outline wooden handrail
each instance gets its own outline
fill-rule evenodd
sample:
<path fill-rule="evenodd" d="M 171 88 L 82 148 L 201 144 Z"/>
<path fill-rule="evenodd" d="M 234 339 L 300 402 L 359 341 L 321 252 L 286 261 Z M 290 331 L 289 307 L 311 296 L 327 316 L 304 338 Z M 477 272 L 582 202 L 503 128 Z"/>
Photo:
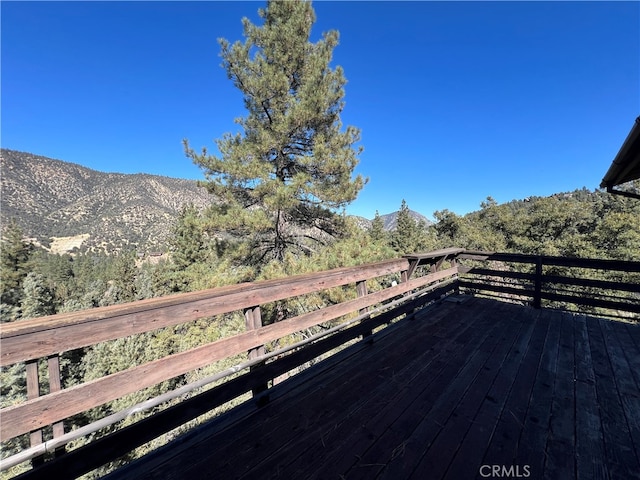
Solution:
<path fill-rule="evenodd" d="M 57 365 L 58 354 L 70 350 L 211 316 L 243 310 L 247 316 L 247 331 L 212 343 L 166 357 L 66 389 L 60 389 L 58 371 L 49 372 L 52 387 L 49 394 L 42 396 L 34 385 L 38 385 L 37 370 L 27 377 L 32 384 L 27 402 L 1 409 L 0 438 L 4 441 L 24 433 L 35 432 L 47 425 L 56 424 L 56 437 L 64 433 L 59 422 L 71 416 L 225 358 L 249 351 L 257 352 L 266 343 L 290 334 L 371 306 L 456 274 L 455 268 L 414 279 L 408 279 L 409 262 L 403 258 L 266 281 L 235 285 L 77 312 L 55 315 L 0 325 L 0 364 L 4 366 L 25 361 L 32 365 L 40 358 L 49 358 L 50 370 Z M 259 305 L 340 286 L 356 284 L 358 298 L 266 326 L 261 326 Z M 365 281 L 390 274 L 400 274 L 404 283 L 369 294 Z M 32 438 L 34 444 L 42 441 L 38 434 Z"/>
<path fill-rule="evenodd" d="M 219 340 L 209 344 L 163 358 L 51 394 L 35 398 L 19 405 L 9 407 L 2 410 L 2 422 L 0 426 L 0 437 L 4 440 L 37 429 L 118 398 L 228 357 L 236 355 L 287 335 L 334 319 L 367 307 L 456 274 L 458 269 L 453 268 L 422 277 L 416 278 L 389 288 L 348 301 Z"/>
<path fill-rule="evenodd" d="M 456 257 L 460 259 L 480 260 L 485 261 L 489 260 L 505 262 L 524 263 L 534 264 L 537 258 L 540 257 L 544 265 L 555 266 L 573 267 L 593 269 L 622 271 L 632 273 L 640 272 L 640 261 L 634 261 L 598 259 L 574 257 L 567 257 L 509 253 L 487 252 L 465 250 Z"/>
<path fill-rule="evenodd" d="M 202 318 L 236 311 L 275 301 L 280 300 L 407 270 L 409 262 L 405 259 L 394 259 L 369 264 L 252 283 L 246 283 L 200 291 L 144 300 L 123 304 L 43 317 L 0 325 L 0 367 L 33 359 L 41 358 L 115 339 L 146 332 Z"/>
<path fill-rule="evenodd" d="M 29 400 L 0 410 L 0 437 L 2 441 L 27 433 L 32 433 L 32 446 L 43 440 L 39 432 L 45 426 L 54 425 L 54 438 L 65 436 L 61 422 L 72 416 L 223 359 L 247 353 L 249 360 L 263 357 L 265 344 L 302 330 L 359 312 L 363 317 L 371 306 L 414 292 L 424 292 L 437 287 L 448 294 L 460 287 L 512 294 L 531 299 L 534 306 L 541 306 L 542 300 L 581 303 L 572 288 L 598 288 L 635 295 L 640 289 L 635 283 L 587 278 L 568 278 L 554 271 L 545 273 L 547 266 L 640 272 L 640 262 L 630 262 L 471 251 L 454 247 L 436 251 L 407 255 L 402 258 L 278 279 L 236 285 L 39 318 L 0 325 L 0 365 L 4 366 L 22 362 L 28 362 Z M 58 354 L 67 351 L 208 317 L 233 312 L 245 312 L 246 331 L 201 346 L 65 389 L 60 386 Z M 356 298 L 267 325 L 262 325 L 260 307 L 265 304 L 346 285 L 353 285 Z M 529 272 L 504 272 L 496 268 L 471 267 L 459 263 L 463 260 L 529 264 L 536 269 Z M 614 296 L 585 299 L 581 304 L 606 308 L 626 308 L 631 312 L 640 312 L 640 305 L 616 301 Z M 47 395 L 39 396 L 37 360 L 45 358 L 48 362 L 51 389 Z M 387 275 L 399 275 L 400 283 L 375 292 L 369 292 L 367 281 Z M 260 372 L 260 368 L 271 369 L 275 363 L 251 370 L 259 383 L 246 383 L 255 394 L 265 388 L 270 377 Z M 360 336 L 370 336 L 372 324 L 359 323 Z M 419 265 L 427 265 L 428 274 L 413 278 L 414 272 L 427 273 Z M 481 280 L 482 276 L 509 280 L 498 282 Z M 458 281 L 458 272 L 466 277 Z M 416 308 L 405 302 L 407 309 Z"/>
<path fill-rule="evenodd" d="M 461 279 L 459 283 L 460 287 L 515 295 L 531 299 L 534 307 L 541 308 L 543 300 L 593 307 L 599 307 L 607 310 L 633 313 L 640 313 L 640 302 L 627 295 L 626 299 L 622 294 L 628 292 L 633 294 L 640 292 L 640 285 L 634 283 L 554 274 L 544 274 L 543 267 L 554 267 L 577 268 L 605 271 L 614 271 L 630 273 L 640 272 L 640 262 L 628 261 L 565 257 L 470 251 L 464 251 L 457 256 L 458 259 L 466 260 L 529 264 L 534 267 L 533 273 L 514 272 L 462 265 L 459 269 L 460 273 L 474 276 L 471 282 L 466 278 Z M 614 297 L 603 294 L 591 294 L 587 297 L 579 291 L 566 289 L 567 286 L 615 291 L 618 296 Z M 480 277 L 488 277 L 520 280 L 528 283 L 522 283 L 518 286 L 504 283 L 498 284 L 493 281 L 483 281 Z"/>

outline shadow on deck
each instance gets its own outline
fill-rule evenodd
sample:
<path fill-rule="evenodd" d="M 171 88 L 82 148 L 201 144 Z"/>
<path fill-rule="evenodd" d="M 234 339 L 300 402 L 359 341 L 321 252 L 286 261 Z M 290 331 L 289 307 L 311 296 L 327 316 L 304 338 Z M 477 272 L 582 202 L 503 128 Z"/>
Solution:
<path fill-rule="evenodd" d="M 360 342 L 269 390 L 271 402 L 260 408 L 250 401 L 110 475 L 111 479 L 172 478 L 264 478 L 307 479 L 376 478 L 457 479 L 503 477 L 568 479 L 573 478 L 640 478 L 640 326 L 551 310 L 539 310 L 483 298 L 471 298 L 461 303 L 442 301 L 374 335 L 374 343 Z"/>

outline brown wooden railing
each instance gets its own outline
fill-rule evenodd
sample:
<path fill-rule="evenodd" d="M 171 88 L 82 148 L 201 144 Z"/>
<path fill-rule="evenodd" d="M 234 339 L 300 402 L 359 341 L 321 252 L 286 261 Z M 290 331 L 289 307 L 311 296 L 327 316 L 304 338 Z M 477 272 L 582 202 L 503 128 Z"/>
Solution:
<path fill-rule="evenodd" d="M 64 444 L 121 420 L 132 412 L 151 407 L 241 370 L 248 372 L 190 398 L 99 440 L 100 448 L 92 448 L 92 443 L 57 458 L 32 470 L 32 476 L 81 475 L 251 390 L 261 402 L 268 398 L 267 386 L 269 381 L 357 337 L 370 338 L 372 330 L 416 309 L 430 300 L 455 291 L 456 265 L 442 270 L 443 261 L 453 252 L 449 249 L 422 255 L 418 261 L 413 257 L 397 259 L 274 280 L 242 284 L 33 319 L 0 325 L 0 366 L 26 362 L 27 401 L 0 410 L 0 440 L 4 442 L 19 435 L 30 434 L 31 448 L 4 460 L 0 465 L 3 470 L 29 459 L 41 459 L 44 454 L 56 451 L 64 453 Z M 244 312 L 247 326 L 244 332 L 68 388 L 61 388 L 59 357 L 61 353 L 205 318 L 239 311 Z M 221 372 L 192 386 L 186 386 L 74 431 L 65 433 L 63 423 L 66 419 L 127 395 L 238 354 L 247 354 L 247 361 L 227 371 Z M 356 297 L 352 299 L 267 325 L 262 324 L 260 305 L 338 287 L 355 284 Z M 311 339 L 275 352 L 265 352 L 265 344 L 327 322 L 338 324 Z M 41 395 L 38 361 L 44 358 L 48 363 L 49 394 Z M 399 279 L 378 291 L 369 292 L 366 281 L 392 275 Z M 434 265 L 426 275 L 409 278 L 418 263 Z M 53 439 L 43 441 L 42 429 L 53 424 Z M 345 319 L 350 314 L 356 318 Z"/>
<path fill-rule="evenodd" d="M 464 251 L 457 256 L 457 260 L 463 264 L 458 266 L 461 277 L 458 284 L 463 291 L 510 298 L 528 303 L 537 308 L 545 307 L 567 309 L 607 316 L 640 319 L 640 262 L 626 261 L 499 253 Z"/>
<path fill-rule="evenodd" d="M 25 474 L 31 478 L 58 478 L 82 475 L 248 392 L 260 403 L 267 401 L 272 380 L 357 338 L 372 341 L 372 331 L 442 296 L 458 291 L 498 296 L 540 307 L 595 309 L 628 318 L 640 318 L 640 262 L 628 262 L 467 251 L 459 248 L 449 248 L 370 264 L 253 283 L 249 283 L 16 322 L 0 325 L 0 366 L 26 363 L 27 401 L 0 410 L 0 440 L 4 442 L 17 436 L 30 434 L 31 447 L 0 462 L 2 471 L 29 459 L 39 466 Z M 60 354 L 75 349 L 89 348 L 100 343 L 155 331 L 159 329 L 234 312 L 244 312 L 246 331 L 65 389 L 60 375 Z M 89 424 L 65 433 L 64 423 L 71 417 L 143 389 L 238 355 L 244 355 L 245 361 Z M 263 326 L 261 307 L 269 303 L 350 285 L 355 298 Z M 66 443 L 122 420 L 133 413 L 158 406 L 180 398 L 180 401 L 148 417 L 66 453 Z M 318 325 L 324 325 L 322 332 L 285 348 L 267 352 L 266 344 Z M 373 279 L 387 278 L 383 289 L 369 291 Z M 39 378 L 38 361 L 47 361 L 47 379 Z M 45 441 L 41 431 L 52 426 L 53 438 Z M 196 394 L 199 388 L 223 379 L 223 383 Z M 42 396 L 38 385 L 48 380 L 49 392 Z M 56 451 L 56 457 L 43 463 L 44 454 L 50 455 Z M 625 278 L 610 273 L 620 272 Z M 400 283 L 389 281 L 392 276 Z"/>

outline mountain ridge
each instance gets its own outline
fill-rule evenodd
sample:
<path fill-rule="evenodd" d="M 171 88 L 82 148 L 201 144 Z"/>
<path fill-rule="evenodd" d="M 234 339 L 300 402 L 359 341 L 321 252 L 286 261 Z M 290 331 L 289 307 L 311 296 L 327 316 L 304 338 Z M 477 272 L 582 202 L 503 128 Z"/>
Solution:
<path fill-rule="evenodd" d="M 13 217 L 27 236 L 40 245 L 55 253 L 63 253 L 70 250 L 116 252 L 123 249 L 135 249 L 139 252 L 162 251 L 168 248 L 169 236 L 183 206 L 190 203 L 202 210 L 213 202 L 213 198 L 197 181 L 143 173 L 130 174 L 97 171 L 79 164 L 9 149 L 0 149 L 1 202 L 0 220 L 4 225 Z M 398 211 L 380 216 L 388 232 L 396 227 Z M 360 228 L 370 228 L 372 220 L 357 216 L 352 216 Z M 417 221 L 424 221 L 427 225 L 432 223 L 423 215 L 410 209 L 410 215 Z"/>
<path fill-rule="evenodd" d="M 19 151 L 1 149 L 1 190 L 2 208 L 0 212 L 2 224 L 14 217 L 27 236 L 47 247 L 51 237 L 89 236 L 83 244 L 83 249 L 112 252 L 125 248 L 157 249 L 165 246 L 169 234 L 182 207 L 190 202 L 202 209 L 211 203 L 212 197 L 193 180 L 180 179 L 143 173 L 131 174 L 100 172 L 81 165 Z"/>

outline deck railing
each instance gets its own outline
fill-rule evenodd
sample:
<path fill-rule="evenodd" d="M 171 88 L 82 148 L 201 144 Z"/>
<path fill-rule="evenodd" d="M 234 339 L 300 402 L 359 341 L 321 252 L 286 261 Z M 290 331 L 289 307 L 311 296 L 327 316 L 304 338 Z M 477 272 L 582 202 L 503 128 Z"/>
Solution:
<path fill-rule="evenodd" d="M 429 300 L 455 291 L 456 267 L 442 269 L 442 260 L 452 253 L 449 249 L 428 254 L 420 261 L 434 265 L 429 274 L 410 279 L 415 262 L 402 258 L 267 281 L 248 283 L 76 312 L 49 316 L 0 325 L 0 365 L 4 367 L 22 362 L 26 364 L 27 401 L 0 410 L 0 440 L 4 442 L 20 435 L 30 434 L 31 447 L 2 461 L 0 465 L 2 471 L 32 458 L 38 468 L 30 472 L 51 478 L 51 474 L 81 475 L 251 390 L 259 401 L 266 401 L 269 381 L 358 337 L 369 337 L 373 329 L 417 308 Z M 65 352 L 197 320 L 239 311 L 244 312 L 246 331 L 68 388 L 62 388 L 59 357 Z M 121 412 L 117 412 L 94 423 L 66 433 L 63 422 L 71 417 L 143 389 L 239 354 L 247 354 L 244 362 L 193 384 L 184 386 Z M 261 305 L 334 288 L 355 284 L 355 298 L 267 325 L 262 324 Z M 100 447 L 92 448 L 92 443 L 63 455 L 66 443 L 112 424 L 139 410 L 151 408 L 242 370 L 246 373 L 183 401 L 163 411 L 98 440 Z M 265 344 L 327 322 L 332 322 L 321 334 L 281 350 L 265 352 Z M 47 359 L 49 392 L 41 396 L 39 385 L 48 380 L 39 378 L 38 362 Z M 390 276 L 398 278 L 377 291 L 368 292 L 367 281 Z M 45 441 L 42 433 L 44 428 L 53 425 L 53 438 Z M 43 455 L 56 451 L 56 459 L 42 463 Z"/>
<path fill-rule="evenodd" d="M 640 320 L 640 262 L 533 255 L 464 251 L 458 255 L 460 278 L 459 287 L 465 291 L 509 298 L 527 303 L 536 308 L 546 307 L 573 310 L 605 316 Z"/>
<path fill-rule="evenodd" d="M 29 433 L 31 447 L 0 462 L 2 471 L 29 459 L 38 467 L 26 473 L 33 478 L 82 475 L 250 391 L 258 403 L 267 401 L 272 380 L 358 338 L 371 340 L 372 331 L 444 295 L 459 291 L 504 297 L 537 307 L 580 308 L 627 318 L 640 319 L 640 262 L 628 262 L 467 251 L 455 247 L 370 264 L 253 283 L 248 283 L 21 321 L 0 325 L 0 366 L 26 363 L 27 400 L 0 410 L 0 441 Z M 233 312 L 245 314 L 245 331 L 205 344 L 65 389 L 60 372 L 60 355 L 73 349 L 85 349 L 101 343 Z M 69 418 L 125 396 L 237 355 L 245 355 L 241 363 L 76 429 L 65 432 L 64 424 Z M 266 304 L 350 285 L 355 298 L 263 326 L 261 307 Z M 176 400 L 180 401 L 148 417 L 66 453 L 66 443 L 117 423 L 131 414 Z M 267 351 L 264 345 L 322 324 L 322 331 L 300 342 L 277 350 Z M 387 279 L 378 291 L 368 291 L 373 279 Z M 38 364 L 45 358 L 48 378 L 42 379 Z M 53 438 L 45 440 L 42 431 L 53 426 Z M 39 386 L 48 380 L 49 392 L 42 396 Z M 223 380 L 218 386 L 196 393 L 202 387 Z M 43 461 L 54 452 L 55 458 Z"/>

